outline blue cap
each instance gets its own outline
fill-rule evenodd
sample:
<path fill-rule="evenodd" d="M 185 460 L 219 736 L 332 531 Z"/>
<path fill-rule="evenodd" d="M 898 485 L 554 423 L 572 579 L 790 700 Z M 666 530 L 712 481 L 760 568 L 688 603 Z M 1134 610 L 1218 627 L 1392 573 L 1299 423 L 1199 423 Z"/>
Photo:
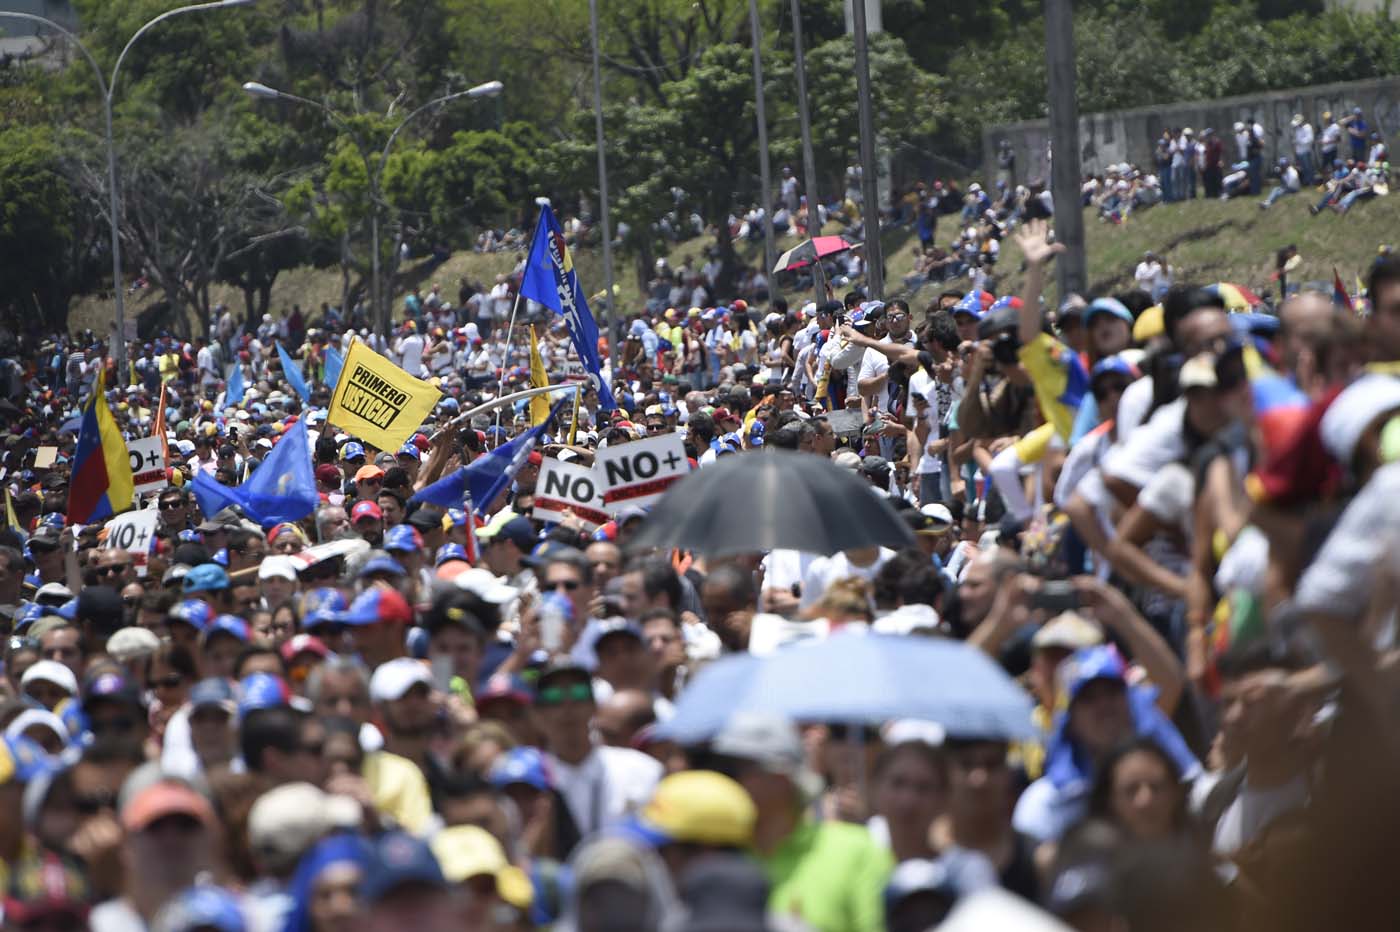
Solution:
<path fill-rule="evenodd" d="M 469 517 L 465 510 L 457 508 L 448 508 L 447 515 L 454 527 L 462 527 L 468 525 Z"/>
<path fill-rule="evenodd" d="M 338 589 L 331 587 L 320 587 L 303 594 L 301 603 L 303 618 L 301 625 L 302 629 L 309 629 L 327 622 L 339 622 L 338 614 L 345 611 L 349 605 L 343 594 Z"/>
<path fill-rule="evenodd" d="M 13 781 L 23 783 L 27 783 L 56 769 L 56 764 L 37 742 L 24 736 L 0 736 L 0 787 Z"/>
<path fill-rule="evenodd" d="M 438 407 L 443 410 L 455 411 L 459 411 L 459 403 L 456 398 L 447 397 L 440 400 Z"/>
<path fill-rule="evenodd" d="M 182 589 L 185 594 L 196 592 L 225 590 L 229 588 L 230 582 L 226 571 L 223 567 L 212 564 L 201 564 L 190 569 L 183 578 Z"/>
<path fill-rule="evenodd" d="M 239 695 L 238 712 L 240 717 L 257 710 L 288 705 L 290 696 L 290 689 L 282 678 L 266 673 L 253 673 L 243 678 L 239 684 Z"/>
<path fill-rule="evenodd" d="M 375 573 L 390 573 L 401 576 L 406 575 L 406 570 L 398 561 L 387 555 L 381 554 L 371 558 L 360 568 L 357 577 L 362 579 Z"/>
<path fill-rule="evenodd" d="M 412 526 L 405 524 L 391 526 L 385 533 L 384 537 L 383 550 L 400 551 L 412 553 L 420 550 L 422 545 L 421 535 Z"/>
<path fill-rule="evenodd" d="M 213 611 L 207 603 L 194 599 L 186 599 L 176 604 L 168 613 L 167 622 L 182 622 L 189 625 L 202 632 L 213 619 Z"/>
<path fill-rule="evenodd" d="M 983 291 L 979 290 L 974 290 L 969 292 L 950 309 L 951 315 L 966 314 L 980 321 L 984 315 Z"/>
<path fill-rule="evenodd" d="M 227 568 L 229 564 L 229 558 L 227 548 L 220 548 L 211 557 L 214 563 L 222 567 Z"/>
<path fill-rule="evenodd" d="M 398 450 L 396 455 L 400 456 L 407 455 L 416 460 L 421 460 L 421 452 L 417 446 L 410 442 L 407 442 Z"/>
<path fill-rule="evenodd" d="M 1116 298 L 1108 297 L 1099 297 L 1092 302 L 1081 313 L 1086 327 L 1095 315 L 1108 314 L 1125 322 L 1131 327 L 1134 322 L 1133 315 L 1125 305 Z"/>
<path fill-rule="evenodd" d="M 1118 355 L 1112 355 L 1101 360 L 1092 367 L 1090 376 L 1092 381 L 1105 374 L 1120 374 L 1134 380 L 1139 376 L 1137 371 L 1129 362 Z"/>
<path fill-rule="evenodd" d="M 43 616 L 45 610 L 42 606 L 32 603 L 25 603 L 14 613 L 14 633 L 21 634 L 31 624 Z"/>
<path fill-rule="evenodd" d="M 214 885 L 201 885 L 187 889 L 179 894 L 162 908 L 155 926 L 166 932 L 189 932 L 196 929 L 214 929 L 218 932 L 246 932 L 248 926 L 240 906 L 240 901 L 233 893 Z"/>
<path fill-rule="evenodd" d="M 1072 703 L 1085 686 L 1092 681 L 1102 679 L 1111 680 L 1126 685 L 1126 668 L 1122 659 L 1115 649 L 1107 644 L 1080 650 L 1063 662 L 1059 674 L 1065 684 L 1068 700 Z"/>
<path fill-rule="evenodd" d="M 413 609 L 399 592 L 389 587 L 376 585 L 359 594 L 348 609 L 338 614 L 335 619 L 343 624 L 360 625 L 375 624 L 385 622 L 411 624 L 413 619 Z"/>
<path fill-rule="evenodd" d="M 219 677 L 210 677 L 201 680 L 194 685 L 189 694 L 189 702 L 193 709 L 210 706 L 216 706 L 224 708 L 236 703 L 237 698 L 234 689 L 227 679 Z"/>
<path fill-rule="evenodd" d="M 369 867 L 361 884 L 361 895 L 366 902 L 372 904 L 401 886 L 410 885 L 424 885 L 445 889 L 446 882 L 439 864 L 426 842 L 401 831 L 392 831 L 380 835 L 373 843 Z"/>
<path fill-rule="evenodd" d="M 48 610 L 47 613 L 55 615 L 69 621 L 75 621 L 77 616 L 78 600 L 75 598 L 69 600 L 58 606 Z"/>
<path fill-rule="evenodd" d="M 541 751 L 533 747 L 523 746 L 511 749 L 497 759 L 491 770 L 488 779 L 492 786 L 501 789 L 513 784 L 524 784 L 542 791 L 549 791 L 553 786 L 545 759 Z"/>
<path fill-rule="evenodd" d="M 1272 335 L 1277 333 L 1281 323 L 1279 318 L 1272 314 L 1253 312 L 1238 312 L 1227 315 L 1229 322 L 1234 330 L 1239 333 L 1254 335 Z"/>
<path fill-rule="evenodd" d="M 462 545 L 455 543 L 447 543 L 438 548 L 435 558 L 435 566 L 440 566 L 444 563 L 453 560 L 469 561 L 469 556 L 466 550 Z"/>
<path fill-rule="evenodd" d="M 177 535 L 177 539 L 182 542 L 192 543 L 196 543 L 200 542 L 200 535 L 198 531 L 191 529 L 187 529 L 180 531 Z"/>
<path fill-rule="evenodd" d="M 213 619 L 211 623 L 201 632 L 201 639 L 206 642 L 215 635 L 221 633 L 231 635 L 241 642 L 246 644 L 251 639 L 248 624 L 241 618 L 228 614 L 221 614 Z"/>
<path fill-rule="evenodd" d="M 365 457 L 365 450 L 362 443 L 355 441 L 349 441 L 342 449 L 341 453 L 342 459 L 349 460 L 359 457 L 361 458 Z"/>

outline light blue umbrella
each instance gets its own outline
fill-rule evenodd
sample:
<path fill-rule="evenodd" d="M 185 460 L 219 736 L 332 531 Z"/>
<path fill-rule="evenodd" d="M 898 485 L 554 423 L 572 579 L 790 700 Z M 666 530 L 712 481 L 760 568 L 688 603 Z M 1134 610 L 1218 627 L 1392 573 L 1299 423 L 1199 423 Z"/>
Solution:
<path fill-rule="evenodd" d="M 742 655 L 724 658 L 703 669 L 679 696 L 674 717 L 658 729 L 658 736 L 686 744 L 703 743 L 718 734 L 736 710 L 780 713 L 794 721 L 878 725 L 893 719 L 910 718 L 936 722 L 952 737 L 1026 738 L 1035 735 L 1031 720 L 1032 701 L 1024 690 L 984 653 L 961 642 L 934 638 L 842 632 L 820 641 L 804 641 L 763 657 Z"/>

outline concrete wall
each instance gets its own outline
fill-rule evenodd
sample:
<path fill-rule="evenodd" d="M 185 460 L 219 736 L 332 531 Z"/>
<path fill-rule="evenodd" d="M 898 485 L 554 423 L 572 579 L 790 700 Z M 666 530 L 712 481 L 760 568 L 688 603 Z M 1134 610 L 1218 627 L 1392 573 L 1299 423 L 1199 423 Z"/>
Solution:
<path fill-rule="evenodd" d="M 1179 103 L 1131 110 L 1080 115 L 1082 173 L 1100 173 L 1109 165 L 1125 161 L 1142 166 L 1152 166 L 1154 142 L 1166 128 L 1192 127 L 1198 135 L 1208 126 L 1227 137 L 1234 122 L 1255 115 L 1265 128 L 1267 158 L 1292 154 L 1290 121 L 1294 113 L 1303 113 L 1319 131 L 1322 111 L 1349 112 L 1353 106 L 1362 106 L 1366 121 L 1389 140 L 1400 134 L 1400 76 L 1360 82 L 1351 82 L 1260 93 L 1203 102 Z M 983 131 L 983 179 L 995 179 L 997 142 L 1009 140 L 1015 150 L 1018 180 L 1039 177 L 1049 180 L 1049 121 L 1037 120 L 989 127 Z"/>

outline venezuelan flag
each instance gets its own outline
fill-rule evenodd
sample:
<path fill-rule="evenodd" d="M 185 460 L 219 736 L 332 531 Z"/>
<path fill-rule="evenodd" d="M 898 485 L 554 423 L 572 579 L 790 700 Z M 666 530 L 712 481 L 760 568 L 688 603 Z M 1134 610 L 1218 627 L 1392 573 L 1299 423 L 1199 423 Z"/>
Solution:
<path fill-rule="evenodd" d="M 1267 452 L 1279 450 L 1287 446 L 1295 435 L 1305 426 L 1311 402 L 1290 378 L 1277 372 L 1264 358 L 1252 342 L 1246 342 L 1243 348 L 1244 369 L 1252 390 L 1255 421 L 1258 428 L 1263 449 Z"/>
<path fill-rule="evenodd" d="M 70 481 L 67 518 L 70 524 L 89 524 L 133 508 L 134 484 L 126 446 L 105 398 L 105 371 L 100 370 L 82 420 Z"/>
<path fill-rule="evenodd" d="M 1335 266 L 1334 267 L 1334 303 L 1345 308 L 1349 311 L 1355 312 L 1355 309 L 1351 298 L 1348 294 Z"/>

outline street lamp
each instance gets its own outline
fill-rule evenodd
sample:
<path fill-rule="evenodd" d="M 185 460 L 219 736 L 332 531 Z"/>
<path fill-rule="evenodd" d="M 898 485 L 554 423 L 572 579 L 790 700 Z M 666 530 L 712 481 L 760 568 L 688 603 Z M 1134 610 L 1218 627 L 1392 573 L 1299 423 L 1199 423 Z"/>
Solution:
<path fill-rule="evenodd" d="M 62 34 L 75 45 L 93 68 L 104 103 L 105 138 L 108 164 L 109 212 L 115 310 L 114 350 L 119 374 L 126 369 L 125 315 L 120 248 L 120 205 L 117 163 L 112 123 L 113 100 L 122 63 L 135 42 L 152 27 L 176 15 L 214 9 L 249 5 L 256 0 L 214 0 L 207 2 L 168 10 L 147 22 L 132 35 L 118 56 L 109 81 L 104 81 L 102 72 L 94 57 L 75 34 L 52 20 L 38 15 L 13 11 L 0 11 L 0 17 L 15 18 L 40 23 Z"/>
<path fill-rule="evenodd" d="M 419 114 L 458 98 L 479 99 L 498 96 L 504 89 L 502 82 L 495 80 L 433 99 L 412 111 L 392 129 L 376 163 L 372 165 L 367 150 L 359 136 L 341 115 L 323 103 L 273 88 L 259 82 L 250 81 L 243 84 L 243 90 L 251 97 L 262 99 L 279 99 L 307 105 L 320 110 L 352 136 L 355 140 L 365 164 L 370 193 L 371 259 L 371 312 L 378 321 L 381 335 L 388 336 L 391 312 L 381 301 L 378 210 L 381 199 L 379 185 L 390 151 L 401 130 Z"/>

